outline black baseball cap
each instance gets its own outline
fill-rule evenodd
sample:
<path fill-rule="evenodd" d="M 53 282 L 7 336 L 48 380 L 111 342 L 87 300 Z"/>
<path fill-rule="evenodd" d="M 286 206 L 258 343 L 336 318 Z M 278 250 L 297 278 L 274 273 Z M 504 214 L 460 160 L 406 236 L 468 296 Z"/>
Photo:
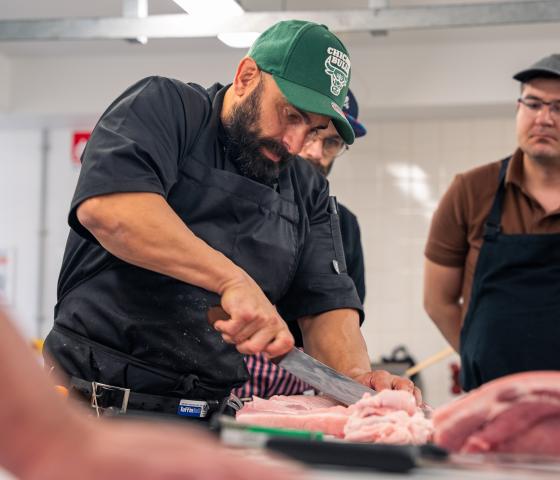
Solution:
<path fill-rule="evenodd" d="M 523 83 L 535 78 L 542 77 L 560 77 L 560 54 L 552 54 L 538 61 L 530 67 L 515 74 L 513 78 Z"/>

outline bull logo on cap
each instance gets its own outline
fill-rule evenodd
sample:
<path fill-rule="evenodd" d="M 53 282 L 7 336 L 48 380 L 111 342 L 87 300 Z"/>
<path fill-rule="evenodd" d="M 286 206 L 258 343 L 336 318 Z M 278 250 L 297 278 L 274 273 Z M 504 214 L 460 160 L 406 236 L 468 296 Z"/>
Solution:
<path fill-rule="evenodd" d="M 327 49 L 328 56 L 325 61 L 325 73 L 329 75 L 331 79 L 331 85 L 330 92 L 337 97 L 348 83 L 348 78 L 350 70 L 350 61 L 348 56 L 339 50 L 329 46 Z"/>

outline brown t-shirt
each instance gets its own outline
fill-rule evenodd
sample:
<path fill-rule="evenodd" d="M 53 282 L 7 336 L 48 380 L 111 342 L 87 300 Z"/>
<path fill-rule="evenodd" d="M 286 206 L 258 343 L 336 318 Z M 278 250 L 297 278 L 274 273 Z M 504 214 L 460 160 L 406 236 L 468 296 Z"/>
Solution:
<path fill-rule="evenodd" d="M 457 175 L 448 190 L 442 198 L 438 207 L 433 216 L 425 253 L 428 260 L 443 266 L 464 268 L 463 275 L 462 297 L 464 301 L 463 308 L 463 319 L 466 314 L 476 265 L 483 239 L 482 235 L 485 222 L 489 214 L 498 186 L 498 180 L 501 160 Z M 523 151 L 517 150 L 512 157 L 506 173 L 505 183 L 506 187 L 501 220 L 502 232 L 506 234 L 537 234 L 560 233 L 560 209 L 547 213 L 543 208 L 523 186 Z"/>

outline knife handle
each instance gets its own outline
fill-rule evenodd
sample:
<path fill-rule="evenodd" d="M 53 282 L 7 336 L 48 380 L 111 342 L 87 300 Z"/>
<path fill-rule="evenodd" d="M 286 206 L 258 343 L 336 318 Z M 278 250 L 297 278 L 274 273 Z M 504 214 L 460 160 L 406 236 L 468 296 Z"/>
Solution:
<path fill-rule="evenodd" d="M 372 469 L 387 472 L 406 473 L 416 466 L 417 451 L 413 446 L 401 445 L 370 444 L 345 442 L 309 440 L 297 438 L 271 438 L 265 443 L 268 449 L 304 463 L 314 465 L 330 465 L 368 469 Z"/>

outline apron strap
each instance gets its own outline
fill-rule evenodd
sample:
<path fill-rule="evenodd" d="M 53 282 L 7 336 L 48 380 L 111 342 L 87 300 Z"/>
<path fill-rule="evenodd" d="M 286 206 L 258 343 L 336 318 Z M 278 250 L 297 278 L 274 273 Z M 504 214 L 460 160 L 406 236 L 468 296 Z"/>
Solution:
<path fill-rule="evenodd" d="M 511 157 L 503 159 L 501 164 L 498 181 L 499 185 L 493 201 L 491 209 L 484 226 L 483 236 L 484 240 L 495 240 L 501 231 L 501 218 L 504 195 L 505 195 L 505 178 L 509 162 Z"/>

